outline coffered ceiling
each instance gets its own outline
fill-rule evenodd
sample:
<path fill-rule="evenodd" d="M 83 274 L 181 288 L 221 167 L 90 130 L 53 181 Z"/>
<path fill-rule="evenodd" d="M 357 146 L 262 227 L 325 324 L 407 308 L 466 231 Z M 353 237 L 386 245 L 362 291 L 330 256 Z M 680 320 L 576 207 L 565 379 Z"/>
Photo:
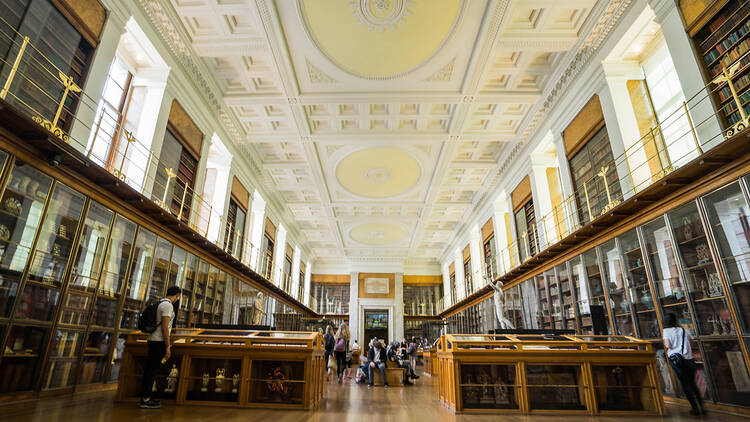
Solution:
<path fill-rule="evenodd" d="M 430 261 L 438 257 L 478 206 L 499 183 L 508 160 L 532 131 L 545 101 L 579 51 L 590 45 L 591 34 L 600 30 L 616 1 L 572 0 L 169 0 L 190 39 L 186 41 L 206 64 L 219 87 L 237 130 L 239 149 L 260 164 L 266 190 L 287 206 L 289 214 L 317 261 L 374 262 Z"/>

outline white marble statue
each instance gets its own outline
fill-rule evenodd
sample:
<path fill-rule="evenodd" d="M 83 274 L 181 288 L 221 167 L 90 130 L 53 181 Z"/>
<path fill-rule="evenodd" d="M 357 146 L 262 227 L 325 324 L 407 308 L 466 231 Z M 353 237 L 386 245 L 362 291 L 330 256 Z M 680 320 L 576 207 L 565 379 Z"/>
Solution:
<path fill-rule="evenodd" d="M 504 312 L 504 301 L 503 282 L 499 280 L 495 283 L 491 281 L 487 281 L 494 291 L 494 298 L 495 314 L 500 326 L 499 329 L 513 329 L 515 328 L 511 322 L 505 317 Z"/>

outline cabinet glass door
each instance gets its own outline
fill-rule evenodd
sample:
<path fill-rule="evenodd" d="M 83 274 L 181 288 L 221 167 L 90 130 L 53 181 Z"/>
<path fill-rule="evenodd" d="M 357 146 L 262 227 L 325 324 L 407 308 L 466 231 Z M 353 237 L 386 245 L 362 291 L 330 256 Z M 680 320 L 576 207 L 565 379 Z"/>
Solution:
<path fill-rule="evenodd" d="M 608 291 L 610 304 L 609 309 L 614 319 L 616 334 L 621 335 L 635 336 L 635 332 L 631 310 L 631 301 L 625 280 L 620 252 L 615 239 L 605 242 L 599 249 L 602 259 L 603 279 Z"/>
<path fill-rule="evenodd" d="M 46 374 L 43 378 L 42 388 L 46 390 L 59 388 L 70 387 L 74 384 L 81 345 L 83 341 L 83 332 L 78 330 L 57 329 L 52 339 L 52 343 L 50 347 Z"/>
<path fill-rule="evenodd" d="M 720 259 L 729 283 L 742 329 L 743 335 L 750 335 L 750 216 L 750 209 L 738 181 L 730 185 L 703 197 L 703 202 L 707 212 L 707 217 L 717 245 Z M 727 325 L 727 321 L 721 321 L 722 325 Z"/>
<path fill-rule="evenodd" d="M 654 287 L 661 310 L 663 314 L 674 313 L 681 325 L 687 328 L 695 335 L 695 331 L 687 302 L 684 285 L 678 269 L 678 264 L 674 252 L 673 244 L 664 217 L 660 217 L 644 225 L 640 229 L 642 234 L 646 256 L 646 263 L 652 275 Z"/>
<path fill-rule="evenodd" d="M 67 187 L 58 183 L 55 187 L 39 235 L 29 269 L 28 277 L 15 312 L 15 318 L 47 322 L 51 322 L 54 318 L 63 281 L 63 276 L 68 265 L 68 261 L 73 251 L 73 243 L 82 214 L 85 198 Z"/>
<path fill-rule="evenodd" d="M 195 255 L 188 253 L 186 258 L 185 269 L 185 280 L 183 286 L 183 295 L 180 302 L 180 312 L 178 313 L 177 320 L 182 326 L 192 326 L 195 322 L 190 320 L 196 293 L 194 291 L 197 284 L 197 277 L 199 264 L 200 260 Z"/>
<path fill-rule="evenodd" d="M 121 314 L 121 319 L 120 328 L 127 330 L 133 330 L 137 328 L 138 318 L 143 307 L 146 297 L 149 284 L 149 277 L 151 273 L 155 251 L 156 235 L 140 226 L 138 232 L 136 239 L 132 259 L 130 265 L 130 274 L 127 285 L 127 292 Z"/>
<path fill-rule="evenodd" d="M 523 306 L 523 314 L 524 328 L 529 329 L 540 329 L 538 317 L 540 312 L 536 282 L 536 278 L 532 278 L 525 281 L 520 284 L 521 295 Z"/>
<path fill-rule="evenodd" d="M 154 264 L 149 286 L 147 300 L 158 300 L 164 296 L 166 288 L 165 283 L 167 279 L 170 266 L 170 261 L 172 250 L 172 243 L 160 237 L 159 237 L 156 243 L 156 250 L 154 258 Z"/>
<path fill-rule="evenodd" d="M 202 323 L 212 323 L 212 316 L 215 310 L 215 300 L 216 286 L 218 274 L 218 269 L 214 266 L 210 264 L 207 280 L 204 309 L 202 317 Z"/>
<path fill-rule="evenodd" d="M 591 297 L 588 286 L 586 282 L 586 275 L 581 256 L 572 259 L 567 263 L 570 269 L 572 286 L 574 289 L 576 310 L 578 331 L 579 334 L 593 334 L 593 327 L 591 314 L 590 297 Z"/>
<path fill-rule="evenodd" d="M 31 253 L 31 248 L 42 217 L 44 206 L 52 184 L 52 179 L 21 161 L 16 159 L 6 186 L 0 199 L 0 319 L 10 317 L 19 287 L 21 277 Z"/>
<path fill-rule="evenodd" d="M 10 327 L 0 363 L 0 387 L 0 393 L 6 393 L 32 390 L 34 383 L 38 378 L 44 353 L 47 344 L 50 327 L 23 325 L 19 324 Z"/>
<path fill-rule="evenodd" d="M 564 263 L 557 266 L 556 270 L 561 308 L 561 313 L 562 329 L 576 330 L 576 321 L 574 291 L 569 272 L 567 263 Z"/>
<path fill-rule="evenodd" d="M 593 326 L 593 334 L 597 335 L 612 334 L 612 331 L 609 320 L 606 299 L 603 286 L 601 270 L 599 265 L 596 247 L 582 254 L 583 261 L 586 277 L 586 284 L 588 288 L 591 319 Z"/>
<path fill-rule="evenodd" d="M 513 327 L 518 328 L 524 327 L 523 322 L 523 311 L 520 286 L 517 285 L 509 289 L 504 292 L 505 306 L 504 312 L 509 321 L 513 324 Z"/>
<path fill-rule="evenodd" d="M 548 271 L 550 275 L 547 277 L 549 290 L 550 302 L 550 311 L 551 327 L 557 329 L 563 329 L 563 314 L 560 289 L 560 280 L 556 269 L 554 268 Z"/>
<path fill-rule="evenodd" d="M 127 273 L 128 266 L 137 225 L 121 216 L 117 215 L 113 224 L 107 249 L 102 275 L 97 288 L 97 295 L 91 320 L 91 324 L 97 326 L 111 328 L 115 327 L 118 321 L 119 303 Z"/>
<path fill-rule="evenodd" d="M 661 338 L 661 332 L 658 321 L 654 302 L 645 262 L 640 243 L 637 230 L 633 229 L 625 233 L 618 238 L 623 258 L 623 265 L 628 286 L 638 332 L 641 338 L 656 339 Z"/>
<path fill-rule="evenodd" d="M 695 317 L 699 336 L 718 336 L 737 335 L 727 305 L 723 287 L 709 248 L 707 237 L 695 202 L 691 202 L 667 214 L 678 246 L 677 249 L 682 267 L 687 280 L 688 290 L 694 306 Z"/>
<path fill-rule="evenodd" d="M 191 325 L 202 322 L 201 317 L 204 309 L 206 292 L 206 286 L 210 265 L 201 259 L 198 265 L 195 288 L 195 300 L 193 306 L 193 314 L 190 321 Z"/>
<path fill-rule="evenodd" d="M 90 312 L 93 307 L 93 300 L 101 274 L 105 256 L 106 244 L 114 214 L 111 210 L 91 200 L 86 215 L 79 243 L 75 251 L 73 260 L 74 264 L 72 269 L 67 291 L 64 298 L 59 320 L 60 324 L 80 326 L 86 326 L 89 320 Z"/>
<path fill-rule="evenodd" d="M 185 289 L 186 266 L 187 252 L 183 249 L 175 245 L 172 254 L 168 278 L 168 286 L 175 285 L 182 288 L 182 295 L 175 307 L 175 327 L 185 327 L 184 303 L 189 303 L 191 299 L 192 291 Z"/>
<path fill-rule="evenodd" d="M 539 328 L 548 329 L 552 328 L 550 317 L 550 307 L 547 282 L 551 279 L 550 278 L 554 279 L 554 270 L 548 270 L 548 271 L 534 278 L 536 283 L 538 305 L 537 310 L 537 323 Z"/>

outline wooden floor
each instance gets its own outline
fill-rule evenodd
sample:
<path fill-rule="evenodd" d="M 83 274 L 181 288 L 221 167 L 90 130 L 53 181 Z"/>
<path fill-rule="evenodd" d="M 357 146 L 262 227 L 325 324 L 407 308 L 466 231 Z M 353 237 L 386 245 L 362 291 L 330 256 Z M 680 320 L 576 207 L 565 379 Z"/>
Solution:
<path fill-rule="evenodd" d="M 543 421 L 553 422 L 616 421 L 630 420 L 635 422 L 668 421 L 694 421 L 699 420 L 729 422 L 749 422 L 750 418 L 728 415 L 715 412 L 701 419 L 690 416 L 684 407 L 668 406 L 669 416 L 665 418 L 649 417 L 623 418 L 619 417 L 484 415 L 456 415 L 442 406 L 436 397 L 433 379 L 424 375 L 414 387 L 384 389 L 380 386 L 368 389 L 366 385 L 328 383 L 326 398 L 320 407 L 311 411 L 265 410 L 191 406 L 166 406 L 159 410 L 140 410 L 136 405 L 113 403 L 114 392 L 83 394 L 75 397 L 48 399 L 29 404 L 17 404 L 0 406 L 0 421 L 29 422 L 54 422 L 157 421 L 172 422 L 185 421 L 238 422 L 335 421 L 370 422 L 410 421 L 427 422 L 458 421 L 466 422 Z"/>

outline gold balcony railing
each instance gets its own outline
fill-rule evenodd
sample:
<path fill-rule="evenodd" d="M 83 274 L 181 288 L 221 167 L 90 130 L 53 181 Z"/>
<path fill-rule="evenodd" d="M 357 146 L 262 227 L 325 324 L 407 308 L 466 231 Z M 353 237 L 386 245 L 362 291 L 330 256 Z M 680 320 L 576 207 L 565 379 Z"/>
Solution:
<path fill-rule="evenodd" d="M 620 203 L 642 191 L 696 158 L 747 128 L 750 122 L 747 112 L 748 105 L 743 105 L 735 89 L 735 77 L 743 72 L 748 65 L 749 52 L 738 59 L 736 63 L 679 106 L 659 124 L 627 148 L 624 153 L 607 162 L 603 162 L 595 176 L 588 180 L 579 182 L 580 186 L 540 218 L 520 237 L 496 253 L 490 260 L 485 271 L 490 272 L 493 279 L 506 274 L 533 257 L 561 241 L 570 234 L 607 214 Z M 727 127 L 722 127 L 725 120 L 721 112 L 714 109 L 710 97 L 716 91 L 728 87 L 732 95 L 733 110 L 738 109 L 740 118 L 729 122 Z M 532 235 L 536 238 L 536 253 L 532 254 L 529 248 L 529 239 Z M 693 119 L 695 115 L 701 116 L 700 122 Z M 476 290 L 485 286 L 474 286 Z"/>
<path fill-rule="evenodd" d="M 179 178 L 176 169 L 167 164 L 145 144 L 135 136 L 133 128 L 127 127 L 117 110 L 98 98 L 89 97 L 70 75 L 68 70 L 60 68 L 30 41 L 29 37 L 18 32 L 0 16 L 0 40 L 9 44 L 10 57 L 0 60 L 0 67 L 9 70 L 1 83 L 0 98 L 52 133 L 59 140 L 70 145 L 86 156 L 92 163 L 101 167 L 142 195 L 186 224 L 205 238 L 269 280 L 274 281 L 271 261 L 264 251 L 250 241 L 248 234 L 234 228 L 232 222 L 227 222 L 223 209 L 216 209 L 209 200 Z M 292 276 L 281 269 L 278 283 L 290 290 Z M 286 292 L 302 302 L 303 296 L 298 292 Z M 94 116 L 89 120 L 79 116 Z"/>

